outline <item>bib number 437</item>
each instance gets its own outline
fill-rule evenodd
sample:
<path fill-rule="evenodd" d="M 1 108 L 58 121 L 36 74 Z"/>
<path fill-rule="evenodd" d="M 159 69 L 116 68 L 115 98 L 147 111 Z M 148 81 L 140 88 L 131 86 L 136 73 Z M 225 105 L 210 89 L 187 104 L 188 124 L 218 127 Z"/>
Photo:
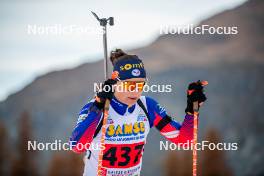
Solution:
<path fill-rule="evenodd" d="M 144 145 L 144 142 L 140 142 L 142 143 L 128 144 L 106 144 L 103 157 L 103 165 L 104 167 L 113 168 L 124 168 L 136 166 L 139 163 L 142 156 L 143 149 Z"/>

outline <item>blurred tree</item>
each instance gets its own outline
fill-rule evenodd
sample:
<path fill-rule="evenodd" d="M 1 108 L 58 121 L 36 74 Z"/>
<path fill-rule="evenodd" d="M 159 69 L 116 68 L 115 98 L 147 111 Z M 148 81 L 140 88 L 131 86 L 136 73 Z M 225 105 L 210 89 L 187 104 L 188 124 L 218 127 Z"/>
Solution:
<path fill-rule="evenodd" d="M 184 163 L 182 167 L 183 172 L 182 175 L 187 176 L 191 176 L 192 174 L 192 150 L 186 150 L 188 151 L 183 151 L 183 160 L 182 162 Z M 198 162 L 198 168 L 196 169 L 199 169 L 199 164 Z M 198 159 L 200 155 L 198 153 Z"/>
<path fill-rule="evenodd" d="M 28 143 L 31 139 L 31 135 L 30 117 L 29 112 L 25 111 L 21 114 L 21 118 L 19 120 L 18 134 L 17 155 L 12 164 L 12 168 L 11 173 L 12 176 L 35 176 L 39 175 L 37 171 L 35 157 L 36 159 L 36 151 L 30 150 L 28 150 Z"/>
<path fill-rule="evenodd" d="M 48 176 L 54 176 L 67 175 L 67 169 L 69 168 L 65 167 L 66 166 L 66 162 L 62 154 L 60 153 L 55 153 L 52 158 L 48 173 Z"/>
<path fill-rule="evenodd" d="M 232 171 L 226 162 L 224 150 L 210 150 L 206 147 L 204 151 L 199 151 L 198 154 L 198 165 L 197 169 L 198 175 L 205 176 L 233 176 Z M 192 174 L 192 151 L 181 151 L 175 150 L 177 151 L 171 151 L 169 152 L 165 162 L 165 175 L 168 176 L 191 176 Z M 221 142 L 221 139 L 218 133 L 215 129 L 210 129 L 206 134 L 206 141 L 216 144 Z"/>
<path fill-rule="evenodd" d="M 179 168 L 180 168 L 180 164 L 181 164 L 179 153 L 176 153 L 172 151 L 170 151 L 167 158 L 165 162 L 165 175 L 168 176 L 177 176 L 181 174 L 179 173 L 181 173 Z M 177 168 L 176 167 L 177 165 Z"/>
<path fill-rule="evenodd" d="M 192 175 L 192 152 L 190 151 L 182 151 L 177 150 L 173 151 L 168 152 L 168 156 L 165 162 L 165 175 L 168 176 L 188 176 Z"/>
<path fill-rule="evenodd" d="M 56 153 L 54 154 L 50 164 L 50 167 L 47 175 L 50 176 L 78 176 L 82 175 L 83 171 L 83 165 L 82 155 L 78 155 L 70 151 L 71 152 L 69 152 L 63 151 L 65 152 Z"/>
<path fill-rule="evenodd" d="M 74 166 L 71 169 L 72 176 L 79 176 L 83 174 L 84 167 L 83 156 L 83 155 L 78 154 L 74 153 L 71 151 L 67 153 L 69 156 L 69 166 Z"/>
<path fill-rule="evenodd" d="M 229 176 L 233 175 L 231 170 L 227 163 L 225 158 L 225 154 L 224 150 L 220 150 L 214 149 L 216 150 L 209 150 L 207 147 L 206 150 L 202 151 L 202 161 L 200 173 L 199 175 L 208 176 Z M 205 140 L 210 142 L 216 144 L 222 141 L 221 140 L 219 133 L 214 129 L 210 129 L 206 134 Z"/>
<path fill-rule="evenodd" d="M 1 140 L 0 145 L 0 174 L 1 176 L 8 175 L 9 165 L 10 164 L 9 157 L 10 159 L 9 154 L 8 147 L 7 134 L 4 124 L 0 122 L 0 142 Z"/>

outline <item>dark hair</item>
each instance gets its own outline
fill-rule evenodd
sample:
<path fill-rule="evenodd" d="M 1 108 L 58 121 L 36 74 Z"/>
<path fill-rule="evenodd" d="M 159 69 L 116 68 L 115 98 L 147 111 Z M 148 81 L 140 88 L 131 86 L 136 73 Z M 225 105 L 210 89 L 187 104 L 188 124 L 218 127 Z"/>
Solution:
<path fill-rule="evenodd" d="M 126 53 L 121 49 L 117 49 L 113 51 L 111 51 L 110 57 L 111 63 L 112 61 L 113 67 L 118 61 L 122 60 L 125 60 L 135 56 L 137 55 L 130 55 Z"/>

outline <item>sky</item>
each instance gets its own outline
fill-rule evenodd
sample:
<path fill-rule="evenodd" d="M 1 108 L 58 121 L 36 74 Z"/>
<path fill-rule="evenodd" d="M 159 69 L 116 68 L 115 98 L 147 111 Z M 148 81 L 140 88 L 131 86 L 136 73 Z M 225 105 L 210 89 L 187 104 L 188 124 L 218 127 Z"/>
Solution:
<path fill-rule="evenodd" d="M 245 0 L 198 0 L 189 0 L 185 1 L 173 0 L 147 0 L 143 1 L 139 0 L 98 0 L 94 1 L 90 0 L 79 0 L 75 1 L 71 0 L 27 0 L 23 1 L 15 0 L 0 0 L 0 97 L 0 101 L 5 100 L 9 95 L 18 91 L 30 83 L 37 77 L 51 71 L 73 68 L 81 64 L 94 61 L 103 58 L 102 36 L 99 29 L 99 24 L 91 14 L 90 11 L 96 12 L 99 17 L 108 17 L 113 16 L 115 19 L 115 25 L 108 28 L 108 50 L 116 48 L 121 48 L 125 50 L 142 47 L 151 43 L 158 37 L 159 33 L 160 27 L 165 25 L 178 26 L 193 24 L 198 24 L 200 21 L 225 10 L 233 8 L 245 2 Z M 69 33 L 70 27 L 76 30 Z M 67 32 L 61 33 L 58 31 L 63 29 Z M 78 32 L 77 30 L 87 30 L 87 32 Z"/>

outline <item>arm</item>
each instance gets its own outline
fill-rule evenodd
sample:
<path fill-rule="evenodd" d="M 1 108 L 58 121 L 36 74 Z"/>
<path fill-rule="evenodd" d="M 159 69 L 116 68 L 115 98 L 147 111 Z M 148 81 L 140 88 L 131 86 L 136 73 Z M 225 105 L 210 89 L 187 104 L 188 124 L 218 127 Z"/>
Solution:
<path fill-rule="evenodd" d="M 70 143 L 73 151 L 77 153 L 80 153 L 86 151 L 86 150 L 90 145 L 88 144 L 91 143 L 93 139 L 94 134 L 96 130 L 96 128 L 100 121 L 102 114 L 102 110 L 101 110 L 96 106 L 94 102 L 90 102 L 83 107 L 80 112 L 79 115 L 76 126 L 75 127 L 70 138 Z M 78 149 L 77 145 L 87 146 L 87 148 L 86 149 L 84 148 L 81 150 L 80 148 Z"/>
<path fill-rule="evenodd" d="M 151 119 L 150 125 L 153 126 L 153 125 L 159 130 L 161 134 L 174 143 L 178 144 L 179 143 L 185 143 L 189 141 L 193 140 L 194 117 L 193 116 L 193 102 L 198 102 L 198 109 L 206 100 L 207 99 L 204 93 L 203 88 L 204 86 L 208 84 L 208 82 L 206 81 L 200 81 L 199 79 L 199 81 L 189 84 L 187 92 L 187 106 L 185 110 L 186 114 L 183 122 L 182 125 L 172 120 L 173 119 L 169 116 L 168 116 L 164 108 L 163 108 L 154 100 L 150 98 L 146 98 L 147 105 L 149 110 L 149 112 Z"/>
<path fill-rule="evenodd" d="M 75 128 L 74 129 L 70 138 L 70 144 L 74 152 L 80 153 L 85 151 L 89 148 L 90 144 L 93 140 L 96 129 L 99 124 L 100 120 L 103 115 L 103 109 L 105 104 L 105 100 L 107 99 L 111 100 L 113 96 L 113 90 L 106 92 L 105 93 L 104 89 L 98 91 L 94 101 L 92 101 L 84 106 L 79 114 L 79 117 Z M 104 83 L 103 87 L 108 86 L 112 87 L 116 82 L 115 80 L 109 79 L 104 82 Z M 86 146 L 82 149 L 78 148 L 78 145 L 82 146 Z"/>
<path fill-rule="evenodd" d="M 176 144 L 181 143 L 185 143 L 189 140 L 190 142 L 193 138 L 193 115 L 186 113 L 185 117 L 182 124 L 180 124 L 172 119 L 171 117 L 167 115 L 166 110 L 162 107 L 154 100 L 148 97 L 146 97 L 146 102 L 148 109 L 149 114 L 151 119 L 150 118 L 150 123 L 151 127 L 155 126 L 165 138 Z"/>

